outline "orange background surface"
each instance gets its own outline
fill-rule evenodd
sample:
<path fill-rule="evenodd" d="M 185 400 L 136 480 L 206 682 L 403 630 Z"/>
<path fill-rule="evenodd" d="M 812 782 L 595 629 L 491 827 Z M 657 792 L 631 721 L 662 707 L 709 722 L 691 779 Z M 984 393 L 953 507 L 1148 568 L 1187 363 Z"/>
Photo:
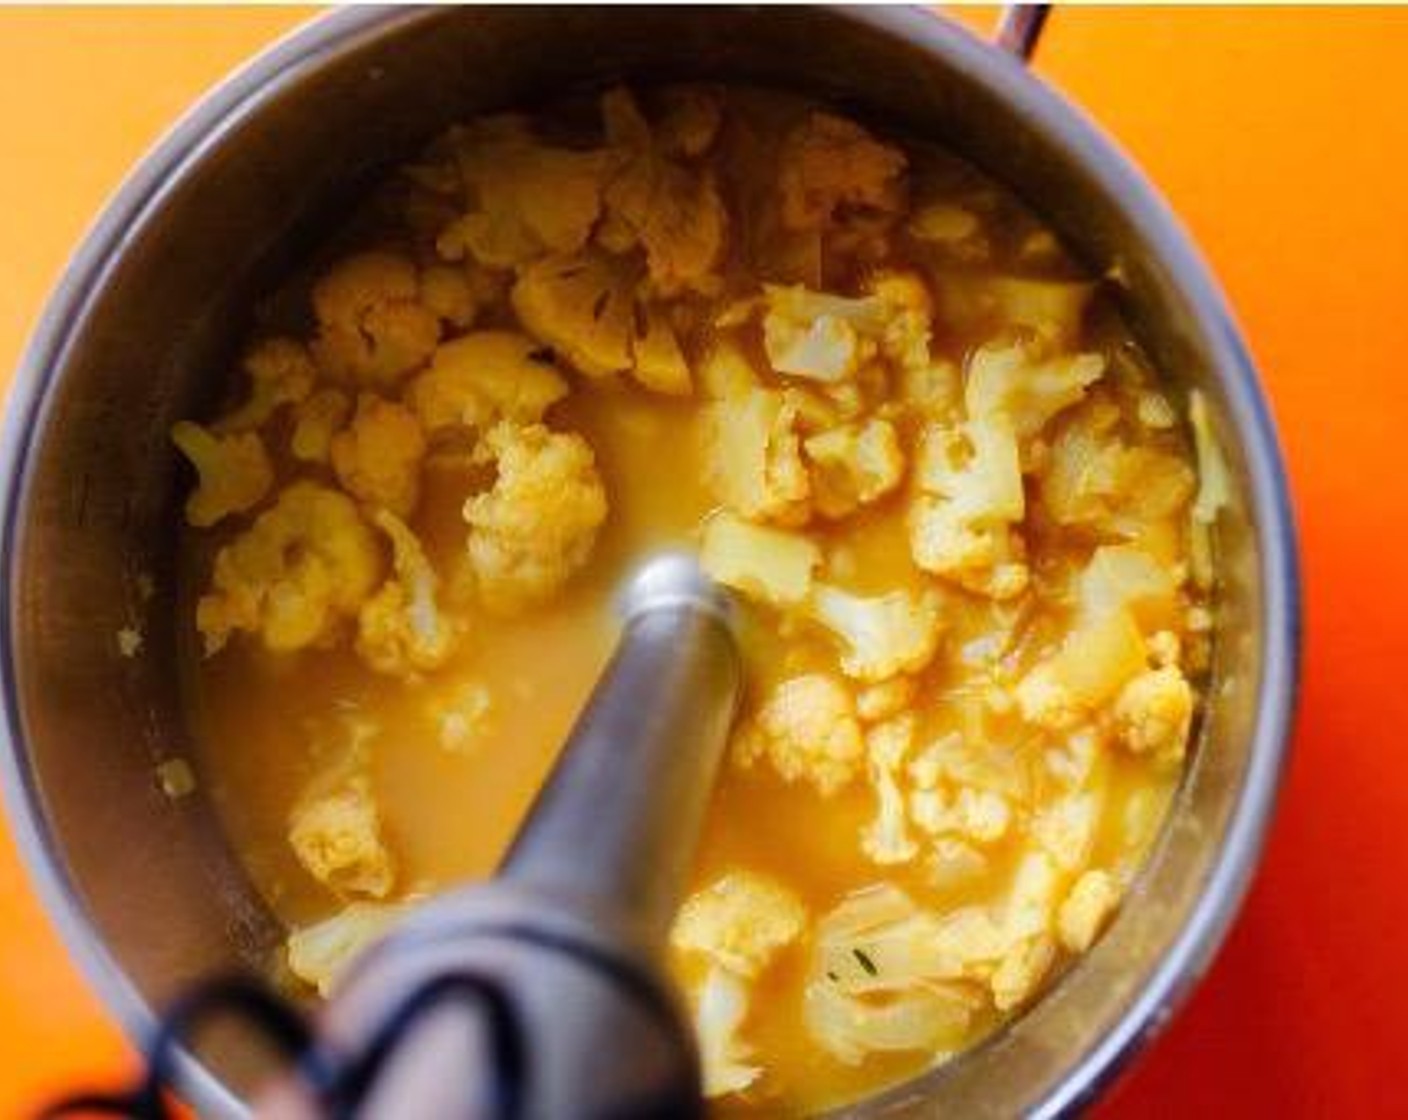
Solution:
<path fill-rule="evenodd" d="M 1106 1116 L 1408 1116 L 1404 1017 L 1408 1004 L 1408 748 L 1408 689 L 1402 678 L 1408 655 L 1408 490 L 1403 473 L 1408 441 L 1408 10 L 1082 9 L 1055 12 L 1036 68 L 1102 123 L 1160 185 L 1200 243 L 1229 292 L 1259 361 L 1288 455 L 1300 522 L 1307 588 L 1308 647 L 1294 762 L 1267 860 L 1241 921 L 1208 980 L 1160 1044 L 1102 1108 Z M 42 300 L 79 236 L 133 162 L 196 95 L 307 12 L 268 9 L 0 11 L 0 382 L 7 379 Z M 56 1089 L 112 1078 L 130 1062 L 116 1030 L 73 968 L 38 905 L 8 841 L 0 836 L 0 1115 L 19 1115 Z M 987 13 L 963 14 L 980 26 Z"/>

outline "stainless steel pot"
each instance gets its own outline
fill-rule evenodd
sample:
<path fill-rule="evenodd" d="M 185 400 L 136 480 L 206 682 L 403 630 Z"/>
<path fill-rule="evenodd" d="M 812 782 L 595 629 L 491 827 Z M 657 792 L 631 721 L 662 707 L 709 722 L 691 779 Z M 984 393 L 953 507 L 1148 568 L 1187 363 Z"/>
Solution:
<path fill-rule="evenodd" d="M 923 11 L 892 8 L 497 8 L 346 10 L 319 19 L 264 54 L 199 105 L 138 168 L 91 232 L 46 309 L 15 386 L 3 450 L 5 784 L 10 813 L 42 894 L 90 976 L 131 1032 L 147 1028 L 157 1007 L 198 975 L 267 957 L 280 932 L 248 884 L 200 797 L 173 802 L 156 788 L 154 764 L 189 749 L 190 723 L 179 699 L 172 569 L 178 509 L 168 424 L 208 403 L 256 297 L 297 261 L 380 168 L 409 154 L 452 120 L 573 86 L 619 78 L 738 78 L 806 89 L 949 145 L 1026 198 L 1098 273 L 1118 268 L 1128 317 L 1163 369 L 1206 392 L 1236 480 L 1235 502 L 1220 526 L 1221 601 L 1216 678 L 1193 761 L 1157 850 L 1108 936 L 1031 1011 L 971 1054 L 855 1108 L 856 1115 L 1055 1115 L 1085 1103 L 1159 1030 L 1205 969 L 1236 912 L 1258 859 L 1282 772 L 1295 683 L 1299 619 L 1295 543 L 1279 451 L 1251 364 L 1216 287 L 1161 201 L 1111 143 L 1008 54 Z M 263 1064 L 237 1040 L 214 1036 L 185 1067 L 185 1091 L 204 1116 L 234 1115 Z M 120 658 L 115 633 L 136 623 L 146 635 L 142 657 Z"/>

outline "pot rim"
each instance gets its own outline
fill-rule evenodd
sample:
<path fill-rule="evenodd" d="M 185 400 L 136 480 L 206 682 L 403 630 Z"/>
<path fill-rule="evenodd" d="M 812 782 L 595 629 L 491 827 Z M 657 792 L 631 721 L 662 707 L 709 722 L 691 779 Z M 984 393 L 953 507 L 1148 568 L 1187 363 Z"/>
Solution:
<path fill-rule="evenodd" d="M 1247 770 L 1222 848 L 1179 934 L 1112 1029 L 1084 1052 L 1031 1114 L 1044 1117 L 1069 1114 L 1098 1095 L 1169 1020 L 1205 974 L 1239 911 L 1260 859 L 1285 771 L 1298 682 L 1302 632 L 1299 557 L 1287 477 L 1270 412 L 1251 359 L 1220 289 L 1167 204 L 1129 159 L 1076 107 L 1003 51 L 949 20 L 919 7 L 843 7 L 843 17 L 936 53 L 972 81 L 995 91 L 1017 111 L 1077 157 L 1105 195 L 1116 200 L 1137 236 L 1156 252 L 1206 331 L 1233 428 L 1246 455 L 1250 508 L 1261 545 L 1258 575 L 1262 591 L 1263 663 Z M 188 110 L 124 180 L 85 236 L 46 303 L 16 371 L 0 444 L 0 695 L 4 709 L 0 732 L 0 793 L 31 881 L 80 970 L 131 1039 L 143 1037 L 155 1026 L 155 1014 L 94 930 L 48 822 L 27 760 L 14 661 L 15 555 L 30 472 L 32 440 L 75 333 L 133 231 L 158 215 L 172 187 L 239 121 L 258 110 L 299 73 L 358 41 L 435 15 L 415 8 L 364 7 L 330 11 L 296 27 L 228 76 Z M 245 1116 L 245 1108 L 211 1072 L 183 1050 L 177 1064 L 178 1091 L 203 1115 Z"/>

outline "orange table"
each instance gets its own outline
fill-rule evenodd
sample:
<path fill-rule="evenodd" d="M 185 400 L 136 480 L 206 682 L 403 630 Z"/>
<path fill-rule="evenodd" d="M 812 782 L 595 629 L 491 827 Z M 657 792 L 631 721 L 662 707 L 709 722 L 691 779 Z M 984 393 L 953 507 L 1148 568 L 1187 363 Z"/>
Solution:
<path fill-rule="evenodd" d="M 1303 535 L 1309 642 L 1294 766 L 1264 872 L 1221 960 L 1184 1015 L 1103 1110 L 1113 1116 L 1408 1116 L 1401 1015 L 1408 1004 L 1408 976 L 1400 952 L 1408 926 L 1408 759 L 1399 738 L 1408 721 L 1408 689 L 1398 675 L 1408 660 L 1408 580 L 1408 491 L 1399 472 L 1408 450 L 1408 84 L 1408 11 L 1104 10 L 1057 11 L 1041 48 L 1037 68 L 1106 125 L 1161 185 L 1204 248 L 1231 295 L 1263 371 L 1288 453 Z M 203 88 L 306 13 L 266 10 L 2 11 L 0 24 L 0 378 L 4 380 L 58 268 L 104 198 L 143 150 Z M 67 961 L 6 842 L 0 844 L 0 1114 L 17 1115 L 52 1090 L 126 1068 L 127 1054 L 115 1030 Z"/>

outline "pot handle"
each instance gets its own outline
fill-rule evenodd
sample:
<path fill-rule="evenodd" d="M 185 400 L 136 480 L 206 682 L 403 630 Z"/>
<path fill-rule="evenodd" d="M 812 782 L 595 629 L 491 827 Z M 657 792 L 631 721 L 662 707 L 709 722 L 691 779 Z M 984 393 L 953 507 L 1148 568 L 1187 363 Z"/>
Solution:
<path fill-rule="evenodd" d="M 1050 10 L 1050 5 L 1045 3 L 1027 3 L 1017 2 L 1008 4 L 1003 7 L 995 37 L 995 45 L 1024 63 L 1030 63 Z"/>

